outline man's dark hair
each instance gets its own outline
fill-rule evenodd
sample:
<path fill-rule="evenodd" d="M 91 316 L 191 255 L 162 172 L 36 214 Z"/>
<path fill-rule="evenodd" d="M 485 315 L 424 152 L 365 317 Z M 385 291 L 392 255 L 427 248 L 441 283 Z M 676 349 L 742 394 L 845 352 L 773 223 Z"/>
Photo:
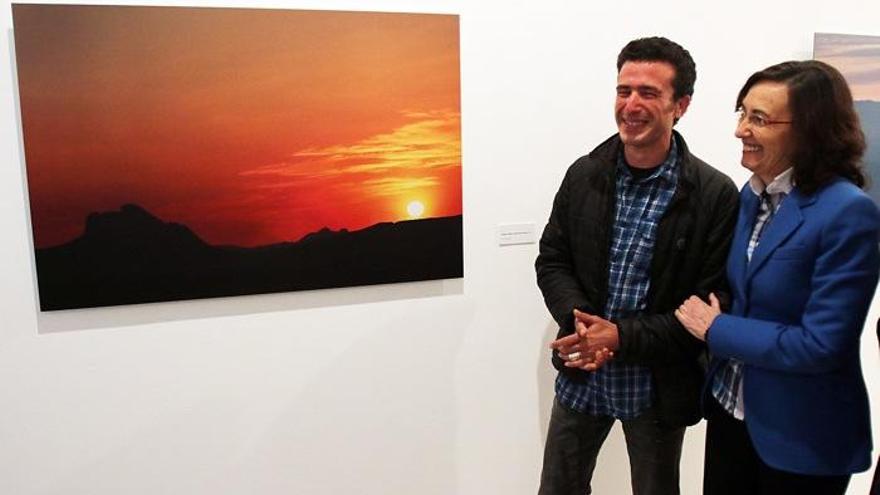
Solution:
<path fill-rule="evenodd" d="M 693 94 L 696 77 L 696 69 L 695 64 L 689 52 L 678 44 L 664 37 L 647 37 L 631 41 L 621 50 L 617 60 L 617 69 L 619 73 L 625 62 L 665 62 L 671 65 L 675 70 L 675 75 L 673 80 L 674 100 L 677 100 L 684 96 Z"/>
<path fill-rule="evenodd" d="M 820 61 L 809 60 L 785 62 L 768 67 L 750 76 L 738 94 L 736 101 L 736 110 L 741 109 L 743 100 L 754 85 L 768 81 L 783 83 L 787 86 L 792 124 L 792 150 L 793 182 L 802 192 L 809 194 L 818 189 L 821 185 L 838 176 L 849 180 L 859 187 L 865 187 L 867 180 L 861 165 L 861 159 L 866 148 L 865 139 L 849 87 L 841 73 L 833 67 Z"/>

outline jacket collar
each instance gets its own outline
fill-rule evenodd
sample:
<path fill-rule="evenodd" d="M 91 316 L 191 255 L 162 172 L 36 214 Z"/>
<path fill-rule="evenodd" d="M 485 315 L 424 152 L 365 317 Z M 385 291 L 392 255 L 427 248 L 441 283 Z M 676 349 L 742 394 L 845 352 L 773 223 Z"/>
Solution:
<path fill-rule="evenodd" d="M 758 244 L 752 254 L 751 261 L 747 260 L 745 254 L 759 206 L 759 198 L 749 189 L 747 185 L 741 197 L 740 217 L 731 250 L 733 258 L 731 261 L 736 274 L 746 281 L 764 264 L 776 249 L 792 235 L 802 223 L 804 218 L 803 209 L 813 203 L 816 199 L 815 194 L 809 195 L 804 195 L 795 187 L 779 207 L 772 220 L 766 227 Z"/>
<path fill-rule="evenodd" d="M 676 198 L 681 194 L 685 194 L 692 190 L 696 181 L 697 170 L 691 165 L 692 159 L 690 152 L 684 139 L 677 131 L 673 130 L 673 139 L 675 139 L 678 149 L 678 154 L 679 186 L 676 191 Z M 606 176 L 613 179 L 616 173 L 616 163 L 623 144 L 618 134 L 614 134 L 596 147 L 588 154 L 592 158 L 606 163 L 610 165 L 604 169 Z"/>

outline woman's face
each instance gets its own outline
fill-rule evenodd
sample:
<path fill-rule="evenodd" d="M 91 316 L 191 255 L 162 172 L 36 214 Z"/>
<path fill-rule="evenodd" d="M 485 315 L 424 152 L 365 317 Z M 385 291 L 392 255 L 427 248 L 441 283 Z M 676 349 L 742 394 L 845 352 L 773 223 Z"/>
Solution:
<path fill-rule="evenodd" d="M 792 149 L 791 123 L 792 117 L 789 107 L 788 87 L 783 83 L 767 81 L 754 84 L 742 101 L 740 118 L 734 135 L 741 140 L 743 145 L 741 164 L 758 176 L 765 184 L 769 184 L 775 177 L 793 165 L 790 160 Z"/>

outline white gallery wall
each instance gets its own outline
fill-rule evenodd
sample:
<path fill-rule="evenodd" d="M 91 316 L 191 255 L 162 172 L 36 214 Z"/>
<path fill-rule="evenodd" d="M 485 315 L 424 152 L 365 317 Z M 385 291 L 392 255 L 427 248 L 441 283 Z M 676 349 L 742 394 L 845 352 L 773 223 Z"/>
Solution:
<path fill-rule="evenodd" d="M 10 3 L 0 3 L 0 26 L 4 31 L 0 53 L 0 406 L 0 495 L 313 494 L 430 495 L 535 494 L 554 379 L 546 346 L 556 332 L 535 285 L 533 263 L 538 245 L 499 247 L 495 238 L 498 224 L 529 222 L 544 226 L 554 192 L 568 164 L 614 131 L 612 110 L 616 54 L 628 39 L 660 33 L 688 47 L 698 64 L 695 99 L 679 127 L 695 153 L 743 183 L 748 175 L 738 166 L 739 144 L 733 137 L 733 103 L 737 90 L 749 73 L 781 60 L 811 58 L 813 32 L 880 35 L 880 4 L 863 0 L 703 2 L 599 2 L 548 0 L 465 1 L 313 0 L 309 1 L 165 2 L 161 5 L 185 5 L 434 12 L 460 14 L 465 254 L 465 279 L 457 280 L 71 311 L 43 314 L 38 311 L 14 67 Z M 594 485 L 597 494 L 629 493 L 628 463 L 619 432 L 615 430 L 601 455 Z M 703 425 L 689 429 L 682 467 L 684 494 L 700 494 Z M 880 361 L 876 337 L 869 331 L 863 340 L 864 365 L 874 405 L 875 444 L 880 444 Z M 853 478 L 850 494 L 868 493 L 869 472 Z"/>

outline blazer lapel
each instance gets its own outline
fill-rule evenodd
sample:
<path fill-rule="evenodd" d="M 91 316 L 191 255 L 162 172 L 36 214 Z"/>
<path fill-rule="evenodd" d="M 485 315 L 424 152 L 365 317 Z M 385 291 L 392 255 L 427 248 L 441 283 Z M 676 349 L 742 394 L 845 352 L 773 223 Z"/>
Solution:
<path fill-rule="evenodd" d="M 759 204 L 757 197 L 747 187 L 740 197 L 740 209 L 735 232 L 732 240 L 728 263 L 728 276 L 733 295 L 733 301 L 745 301 L 745 280 L 747 265 L 746 253 L 749 239 L 757 212 Z"/>
<path fill-rule="evenodd" d="M 758 244 L 753 253 L 747 269 L 747 279 L 752 277 L 757 270 L 765 263 L 770 256 L 803 222 L 802 208 L 813 200 L 813 197 L 804 197 L 795 187 L 783 202 L 779 209 L 766 227 Z"/>

